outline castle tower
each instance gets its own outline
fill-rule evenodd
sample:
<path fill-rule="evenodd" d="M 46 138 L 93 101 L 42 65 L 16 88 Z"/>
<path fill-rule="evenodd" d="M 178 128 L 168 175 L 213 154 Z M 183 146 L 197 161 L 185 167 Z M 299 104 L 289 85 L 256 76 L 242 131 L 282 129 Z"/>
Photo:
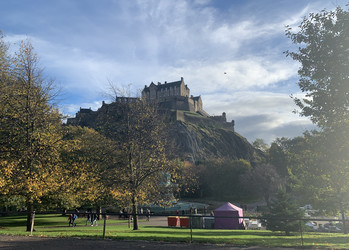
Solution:
<path fill-rule="evenodd" d="M 203 111 L 203 106 L 202 101 L 200 96 L 196 97 L 190 96 L 190 90 L 184 82 L 184 78 L 182 76 L 180 81 L 172 82 L 161 84 L 159 81 L 156 85 L 153 81 L 148 87 L 146 84 L 142 92 L 142 98 L 159 102 L 164 108 L 171 109 L 188 111 L 192 112 L 196 112 Z"/>
<path fill-rule="evenodd" d="M 152 82 L 149 86 L 148 88 L 146 84 L 142 92 L 142 97 L 148 100 L 156 100 L 160 101 L 162 99 L 168 99 L 168 97 L 177 97 L 175 96 L 189 97 L 190 93 L 190 91 L 186 84 L 185 86 L 183 76 L 180 81 L 173 82 L 161 84 L 159 81 L 157 85 Z"/>

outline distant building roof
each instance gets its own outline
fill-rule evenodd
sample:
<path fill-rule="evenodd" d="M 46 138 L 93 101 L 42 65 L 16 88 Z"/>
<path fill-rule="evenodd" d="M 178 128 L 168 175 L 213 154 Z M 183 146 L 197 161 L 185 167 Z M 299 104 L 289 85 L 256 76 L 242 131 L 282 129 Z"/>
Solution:
<path fill-rule="evenodd" d="M 159 89 L 164 88 L 178 86 L 180 86 L 181 82 L 182 81 L 178 81 L 174 82 L 166 83 L 159 85 L 158 86 Z"/>

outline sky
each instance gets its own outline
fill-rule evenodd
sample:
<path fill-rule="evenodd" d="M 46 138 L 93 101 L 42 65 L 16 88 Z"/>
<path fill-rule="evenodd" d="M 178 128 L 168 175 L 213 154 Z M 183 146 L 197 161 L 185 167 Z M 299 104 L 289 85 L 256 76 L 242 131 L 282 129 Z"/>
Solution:
<path fill-rule="evenodd" d="M 61 112 L 72 117 L 81 107 L 96 110 L 101 106 L 103 100 L 109 101 L 106 95 L 110 83 L 121 89 L 130 87 L 135 96 L 149 83 L 180 81 L 182 76 L 190 89 L 191 95 L 201 96 L 205 111 L 212 115 L 220 115 L 225 111 L 228 121 L 235 120 L 235 131 L 252 142 L 257 138 L 263 139 L 267 144 L 279 137 L 291 138 L 302 135 L 305 130 L 314 128 L 309 119 L 294 113 L 297 108 L 290 96 L 304 97 L 297 85 L 299 64 L 286 56 L 283 52 L 297 49 L 285 35 L 285 26 L 289 25 L 295 31 L 305 16 L 312 12 L 318 12 L 323 9 L 331 10 L 338 6 L 344 7 L 349 0 L 97 0 L 0 0 L 0 28 L 14 51 L 19 41 L 29 39 L 40 59 L 40 64 L 47 79 L 54 79 L 61 92 L 58 102 Z"/>

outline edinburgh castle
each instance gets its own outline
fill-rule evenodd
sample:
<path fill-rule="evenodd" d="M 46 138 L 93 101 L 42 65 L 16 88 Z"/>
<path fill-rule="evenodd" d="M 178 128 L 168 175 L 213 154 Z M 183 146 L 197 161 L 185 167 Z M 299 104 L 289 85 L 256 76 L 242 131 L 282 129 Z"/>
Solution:
<path fill-rule="evenodd" d="M 211 116 L 206 112 L 204 111 L 201 96 L 195 96 L 190 95 L 190 90 L 184 82 L 183 76 L 180 81 L 159 83 L 155 84 L 152 82 L 148 87 L 146 84 L 141 94 L 143 99 L 153 101 L 158 103 L 160 109 L 165 110 L 171 115 L 172 119 L 179 121 L 186 121 L 196 123 L 216 124 L 229 129 L 234 130 L 234 121 L 228 123 L 226 119 L 226 114 L 223 112 L 221 116 Z M 75 118 L 69 118 L 67 122 L 68 124 L 92 127 L 96 116 L 110 105 L 103 102 L 102 107 L 95 111 L 88 109 L 81 108 L 76 114 Z M 134 102 L 139 99 L 135 97 L 116 97 L 114 104 Z"/>

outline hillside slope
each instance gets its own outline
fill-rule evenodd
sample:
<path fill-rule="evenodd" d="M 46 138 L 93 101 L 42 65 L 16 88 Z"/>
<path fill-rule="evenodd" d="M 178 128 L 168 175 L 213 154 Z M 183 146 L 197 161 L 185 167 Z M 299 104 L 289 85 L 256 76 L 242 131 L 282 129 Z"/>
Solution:
<path fill-rule="evenodd" d="M 195 162 L 211 158 L 224 157 L 232 159 L 244 159 L 253 162 L 262 156 L 261 152 L 257 151 L 253 147 L 246 139 L 235 132 L 233 130 L 202 123 L 198 124 L 180 121 L 176 121 L 171 126 L 169 134 L 169 139 L 173 139 L 174 145 L 174 149 L 178 155 L 182 158 L 192 162 Z"/>

